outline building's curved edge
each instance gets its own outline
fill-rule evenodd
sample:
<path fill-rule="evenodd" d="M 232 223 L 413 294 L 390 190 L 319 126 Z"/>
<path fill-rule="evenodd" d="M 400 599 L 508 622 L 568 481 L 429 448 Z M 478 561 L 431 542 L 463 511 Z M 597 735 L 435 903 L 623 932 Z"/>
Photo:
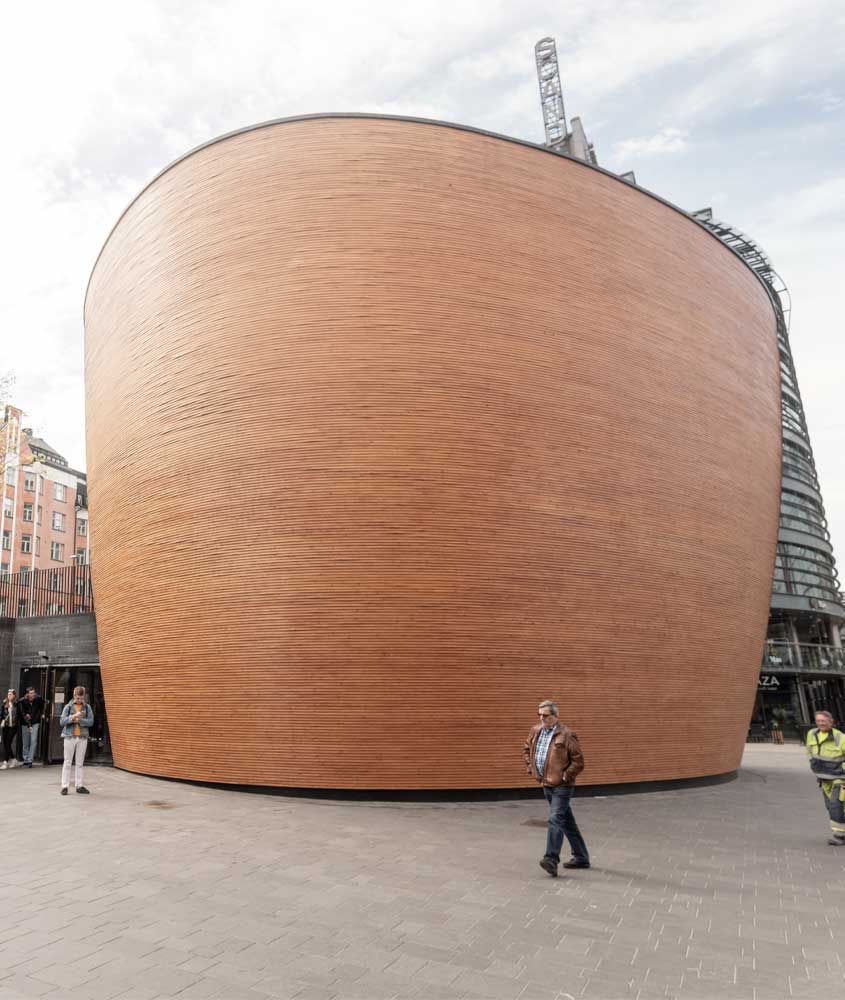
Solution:
<path fill-rule="evenodd" d="M 108 234 L 96 258 L 89 277 L 83 302 L 83 325 L 91 282 L 100 260 L 113 234 L 135 202 L 166 173 L 195 154 L 213 145 L 246 133 L 288 123 L 333 119 L 385 120 L 442 127 L 476 134 L 530 148 L 568 161 L 611 178 L 618 183 L 631 187 L 681 215 L 706 233 L 740 262 L 763 288 L 775 313 L 771 289 L 738 252 L 724 242 L 704 224 L 680 207 L 643 187 L 631 184 L 609 170 L 553 150 L 540 144 L 467 125 L 440 120 L 410 116 L 357 112 L 321 112 L 278 118 L 242 127 L 207 140 L 173 160 L 147 182 L 130 201 L 118 217 Z"/>
<path fill-rule="evenodd" d="M 431 803 L 506 801 L 536 799 L 541 795 L 541 786 L 492 789 L 394 790 L 327 789 L 268 786 L 206 781 L 151 774 L 115 765 L 116 769 L 161 781 L 245 793 L 317 800 L 342 801 Z M 740 770 L 736 769 L 724 773 L 685 778 L 611 784 L 577 785 L 575 794 L 578 798 L 615 796 L 676 790 L 680 791 L 727 783 L 737 779 Z"/>

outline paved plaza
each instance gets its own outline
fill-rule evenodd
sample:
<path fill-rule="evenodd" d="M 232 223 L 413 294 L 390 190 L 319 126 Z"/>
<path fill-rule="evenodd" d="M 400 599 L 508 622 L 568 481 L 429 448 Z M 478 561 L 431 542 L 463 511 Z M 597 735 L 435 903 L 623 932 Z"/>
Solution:
<path fill-rule="evenodd" d="M 141 1000 L 165 997 L 245 1000 L 421 997 L 541 1000 L 640 998 L 821 998 L 841 995 L 845 984 L 845 851 L 826 846 L 827 818 L 799 747 L 748 746 L 738 781 L 692 790 L 576 800 L 575 812 L 593 854 L 594 868 L 552 880 L 537 866 L 544 847 L 545 801 L 448 803 L 346 802 L 252 794 L 160 781 L 110 769 L 88 769 L 89 796 L 58 796 L 58 767 L 0 773 L 5 861 L 0 879 L 4 913 L 0 935 L 0 998 L 34 997 Z"/>

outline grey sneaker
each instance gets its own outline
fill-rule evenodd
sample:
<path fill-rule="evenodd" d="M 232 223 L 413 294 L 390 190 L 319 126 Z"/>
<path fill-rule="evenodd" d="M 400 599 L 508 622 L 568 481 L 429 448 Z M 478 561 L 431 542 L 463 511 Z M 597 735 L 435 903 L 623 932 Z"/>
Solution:
<path fill-rule="evenodd" d="M 845 846 L 845 835 L 834 835 L 829 838 L 827 844 L 834 846 Z"/>
<path fill-rule="evenodd" d="M 552 877 L 557 877 L 558 873 L 558 865 L 552 858 L 544 857 L 539 863 L 540 867 Z"/>

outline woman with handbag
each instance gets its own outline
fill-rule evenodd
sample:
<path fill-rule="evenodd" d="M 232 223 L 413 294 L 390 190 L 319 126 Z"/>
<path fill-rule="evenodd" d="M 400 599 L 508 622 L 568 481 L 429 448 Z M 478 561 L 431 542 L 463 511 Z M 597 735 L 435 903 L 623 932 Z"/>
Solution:
<path fill-rule="evenodd" d="M 14 750 L 15 742 L 20 730 L 20 709 L 18 704 L 15 690 L 10 688 L 0 708 L 0 731 L 2 735 L 0 739 L 0 754 L 2 758 L 0 769 L 12 768 L 18 765 Z"/>
<path fill-rule="evenodd" d="M 827 843 L 834 846 L 845 846 L 845 734 L 833 726 L 833 716 L 827 711 L 822 710 L 815 714 L 816 727 L 808 732 L 806 742 L 811 770 L 817 779 L 823 793 L 830 820 L 831 836 Z"/>

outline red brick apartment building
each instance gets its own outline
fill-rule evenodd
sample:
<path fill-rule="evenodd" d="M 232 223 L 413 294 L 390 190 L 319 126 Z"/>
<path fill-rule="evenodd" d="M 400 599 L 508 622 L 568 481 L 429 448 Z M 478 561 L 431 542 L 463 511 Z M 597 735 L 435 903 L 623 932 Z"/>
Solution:
<path fill-rule="evenodd" d="M 0 430 L 0 457 L 2 468 L 2 546 L 0 550 L 0 575 L 15 574 L 74 565 L 86 565 L 89 561 L 89 546 L 86 473 L 70 468 L 66 459 L 43 440 L 34 436 L 30 429 L 22 427 L 22 411 L 11 405 L 5 405 Z"/>

